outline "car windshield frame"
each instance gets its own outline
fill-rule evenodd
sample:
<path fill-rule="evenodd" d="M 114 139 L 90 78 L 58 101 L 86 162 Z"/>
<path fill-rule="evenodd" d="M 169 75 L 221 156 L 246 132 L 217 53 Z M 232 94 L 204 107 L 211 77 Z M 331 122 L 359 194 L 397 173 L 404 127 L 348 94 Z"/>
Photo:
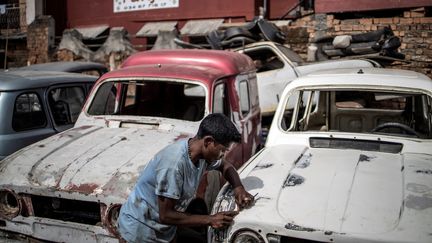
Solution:
<path fill-rule="evenodd" d="M 432 97 L 430 93 L 420 90 L 396 90 L 373 89 L 367 88 L 359 89 L 351 87 L 300 87 L 290 91 L 282 102 L 284 111 L 278 118 L 278 126 L 281 131 L 285 133 L 301 132 L 336 133 L 369 134 L 376 134 L 400 137 L 415 137 L 423 139 L 432 139 Z M 386 107 L 382 108 L 372 107 L 364 107 L 354 102 L 347 102 L 338 107 L 335 96 L 337 92 L 356 92 L 371 93 L 381 97 L 377 101 L 386 101 L 384 94 L 390 102 L 394 102 L 395 97 L 391 97 L 387 95 L 397 95 L 401 99 L 408 96 L 411 100 L 409 104 L 407 98 L 403 101 L 420 111 L 409 113 L 408 105 L 401 107 Z M 341 127 L 347 127 L 340 118 L 346 114 L 354 119 L 344 121 L 347 121 L 360 123 L 359 127 L 363 130 L 347 130 Z M 413 116 L 416 115 L 413 125 L 412 120 L 406 124 L 404 118 Z M 327 97 L 316 97 L 312 96 L 313 92 L 320 92 Z M 415 133 L 408 133 L 408 131 L 401 132 L 406 129 L 404 125 L 410 126 Z M 320 121 L 317 125 L 315 121 L 311 120 L 320 117 Z M 332 120 L 340 120 L 337 127 Z M 424 119 L 422 124 L 418 121 L 419 117 Z M 373 128 L 369 130 L 365 131 L 364 130 L 368 126 Z M 402 131 L 398 133 L 394 131 L 396 128 Z M 332 91 L 334 93 L 333 98 L 329 97 Z M 319 126 L 312 129 L 308 126 Z M 387 124 L 383 129 L 381 124 Z M 367 117 L 370 121 L 361 118 Z M 397 123 L 401 125 L 389 124 L 390 123 Z M 326 102 L 323 106 L 322 102 Z"/>
<path fill-rule="evenodd" d="M 85 113 L 89 116 L 115 116 L 120 117 L 124 116 L 147 117 L 153 117 L 184 120 L 195 122 L 202 120 L 208 112 L 208 105 L 209 95 L 208 88 L 200 82 L 189 80 L 170 78 L 157 78 L 131 77 L 125 78 L 110 78 L 98 84 L 90 99 L 89 105 L 86 106 Z M 93 111 L 92 108 L 95 103 L 99 93 L 104 86 L 110 83 L 115 83 L 116 88 L 121 87 L 124 85 L 130 85 L 143 86 L 146 84 L 155 84 L 160 83 L 159 85 L 164 86 L 165 90 L 170 87 L 178 86 L 176 89 L 181 89 L 178 87 L 183 85 L 182 96 L 181 98 L 188 97 L 192 99 L 196 98 L 199 104 L 197 109 L 199 109 L 198 113 L 190 111 L 189 107 L 193 106 L 197 107 L 195 103 L 188 106 L 184 105 L 184 115 L 181 112 L 176 115 L 168 114 L 168 112 L 161 114 L 127 114 L 119 110 L 126 108 L 127 101 L 126 100 L 128 95 L 124 89 L 116 92 L 115 98 L 113 106 L 114 106 L 115 112 L 108 114 L 99 114 Z M 157 98 L 163 101 L 165 107 L 170 106 L 166 104 L 167 96 L 174 102 L 175 98 L 172 93 L 170 94 L 164 93 L 160 97 L 151 93 L 141 93 L 142 99 L 151 97 Z M 195 87 L 199 87 L 201 91 L 195 90 L 186 91 L 186 87 L 192 85 Z M 189 119 L 185 115 L 191 113 L 199 115 L 191 115 Z M 176 106 L 182 102 L 175 102 Z M 179 90 L 177 90 L 177 95 L 180 95 Z M 136 94 L 133 99 L 137 99 Z M 183 118 L 178 116 L 183 115 Z M 153 102 L 152 105 L 156 105 Z M 122 92 L 121 94 L 117 92 Z"/>

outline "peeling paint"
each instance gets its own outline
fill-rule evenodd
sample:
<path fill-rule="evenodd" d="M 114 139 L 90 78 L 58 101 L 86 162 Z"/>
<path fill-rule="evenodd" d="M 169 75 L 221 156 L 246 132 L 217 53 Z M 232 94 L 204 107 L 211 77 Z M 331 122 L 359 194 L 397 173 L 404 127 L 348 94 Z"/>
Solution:
<path fill-rule="evenodd" d="M 29 181 L 30 181 L 37 184 L 38 183 L 36 178 L 33 177 L 36 169 L 39 165 L 40 164 L 48 157 L 59 150 L 74 142 L 78 139 L 83 137 L 88 136 L 93 133 L 103 128 L 98 128 L 83 134 L 82 134 L 78 137 L 76 137 L 73 139 L 68 140 L 62 144 L 58 146 L 54 149 L 38 160 L 38 161 L 34 163 L 29 173 L 28 172 Z M 72 129 L 68 131 L 70 132 Z"/>
<path fill-rule="evenodd" d="M 432 175 L 432 170 L 428 169 L 424 169 L 426 170 L 418 170 L 414 171 L 417 173 L 422 174 Z"/>
<path fill-rule="evenodd" d="M 273 166 L 273 164 L 269 163 L 267 164 L 260 164 L 255 167 L 254 170 L 256 170 L 268 168 Z"/>
<path fill-rule="evenodd" d="M 312 155 L 309 153 L 309 154 L 305 155 L 307 154 L 302 155 L 301 157 L 296 163 L 295 167 L 300 168 L 306 168 L 311 165 L 310 164 L 310 163 Z"/>
<path fill-rule="evenodd" d="M 425 193 L 432 190 L 432 188 L 429 187 L 425 185 L 414 183 L 408 183 L 406 186 L 406 190 L 409 191 L 417 193 Z"/>
<path fill-rule="evenodd" d="M 406 200 L 405 206 L 408 208 L 416 210 L 422 210 L 430 208 L 432 208 L 432 197 L 408 195 L 407 199 Z"/>
<path fill-rule="evenodd" d="M 373 156 L 369 156 L 362 154 L 360 154 L 359 161 L 360 162 L 369 162 L 377 157 Z"/>
<path fill-rule="evenodd" d="M 301 176 L 296 174 L 289 174 L 286 180 L 283 185 L 283 188 L 288 187 L 295 186 L 303 184 L 305 180 L 304 177 Z"/>
<path fill-rule="evenodd" d="M 286 229 L 298 231 L 302 231 L 313 232 L 318 230 L 311 228 L 307 227 L 303 227 L 295 224 L 289 223 L 288 222 L 285 226 Z"/>

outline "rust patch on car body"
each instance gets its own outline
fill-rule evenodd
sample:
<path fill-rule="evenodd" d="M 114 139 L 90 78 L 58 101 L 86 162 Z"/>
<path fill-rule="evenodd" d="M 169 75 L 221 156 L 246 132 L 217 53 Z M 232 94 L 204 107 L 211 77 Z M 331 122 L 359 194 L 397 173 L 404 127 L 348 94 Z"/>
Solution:
<path fill-rule="evenodd" d="M 99 186 L 96 184 L 91 183 L 87 184 L 82 184 L 78 185 L 72 184 L 67 185 L 65 189 L 67 190 L 79 192 L 86 194 L 91 194 Z"/>
<path fill-rule="evenodd" d="M 176 141 L 187 138 L 191 137 L 191 135 L 182 133 L 173 140 Z"/>

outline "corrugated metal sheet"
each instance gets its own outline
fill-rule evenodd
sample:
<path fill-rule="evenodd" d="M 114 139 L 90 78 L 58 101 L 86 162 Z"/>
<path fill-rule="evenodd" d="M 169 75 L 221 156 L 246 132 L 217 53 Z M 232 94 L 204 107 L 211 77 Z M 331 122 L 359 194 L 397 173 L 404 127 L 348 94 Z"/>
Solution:
<path fill-rule="evenodd" d="M 98 26 L 80 27 L 74 28 L 82 34 L 84 39 L 92 39 L 97 37 L 110 27 L 107 25 L 98 25 Z"/>
<path fill-rule="evenodd" d="M 159 30 L 164 31 L 170 31 L 174 30 L 176 25 L 177 25 L 177 21 L 165 21 L 163 22 L 149 22 L 144 25 L 136 34 L 136 37 L 142 37 L 157 36 L 159 31 Z"/>
<path fill-rule="evenodd" d="M 180 31 L 182 35 L 197 36 L 205 35 L 210 32 L 214 30 L 217 30 L 222 23 L 223 23 L 224 19 L 210 19 L 206 20 L 191 20 L 186 23 L 184 27 Z"/>

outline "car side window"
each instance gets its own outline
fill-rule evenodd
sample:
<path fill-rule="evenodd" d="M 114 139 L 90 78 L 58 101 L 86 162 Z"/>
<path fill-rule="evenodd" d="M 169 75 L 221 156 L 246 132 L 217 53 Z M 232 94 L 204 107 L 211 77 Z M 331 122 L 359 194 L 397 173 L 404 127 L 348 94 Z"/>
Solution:
<path fill-rule="evenodd" d="M 213 100 L 213 113 L 221 113 L 227 116 L 228 117 L 230 117 L 230 112 L 229 105 L 228 96 L 226 93 L 226 87 L 225 83 L 220 83 L 215 86 Z"/>
<path fill-rule="evenodd" d="M 18 96 L 16 100 L 15 100 L 13 116 L 12 121 L 12 126 L 15 131 L 22 131 L 40 128 L 45 127 L 47 123 L 46 117 L 41 104 L 39 96 L 35 93 L 24 93 Z"/>
<path fill-rule="evenodd" d="M 250 109 L 249 91 L 248 82 L 245 80 L 243 80 L 239 82 L 239 90 L 240 106 L 242 114 L 243 115 L 244 115 L 248 114 Z"/>
<path fill-rule="evenodd" d="M 52 114 L 54 121 L 57 126 L 67 125 L 75 123 L 80 113 L 85 100 L 85 94 L 83 88 L 79 86 L 71 86 L 69 87 L 62 87 L 51 89 L 48 93 L 48 101 Z"/>

